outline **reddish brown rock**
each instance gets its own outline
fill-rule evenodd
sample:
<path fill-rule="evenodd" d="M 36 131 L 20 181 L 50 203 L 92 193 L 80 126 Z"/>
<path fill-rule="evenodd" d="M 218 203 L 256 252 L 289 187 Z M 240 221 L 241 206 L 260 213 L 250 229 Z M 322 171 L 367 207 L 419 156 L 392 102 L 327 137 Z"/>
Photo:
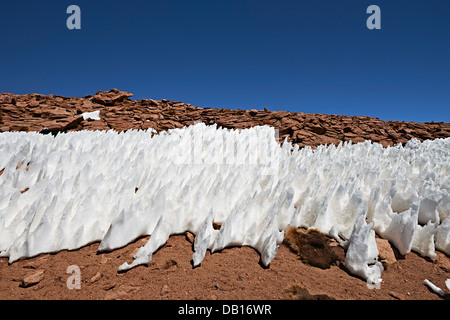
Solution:
<path fill-rule="evenodd" d="M 378 248 L 380 261 L 381 259 L 383 263 L 383 267 L 386 269 L 388 268 L 397 261 L 395 254 L 388 240 L 376 237 L 378 238 L 375 239 Z"/>
<path fill-rule="evenodd" d="M 28 104 L 29 107 L 34 108 L 39 106 L 39 102 L 35 99 L 32 99 Z"/>
<path fill-rule="evenodd" d="M 134 95 L 128 92 L 122 91 L 121 91 L 117 89 L 112 89 L 110 90 L 105 92 L 99 91 L 93 96 L 92 101 L 102 105 L 108 105 L 106 106 L 113 105 L 123 102 L 129 98 L 133 96 Z"/>
<path fill-rule="evenodd" d="M 60 124 L 56 121 L 54 121 L 50 123 L 47 122 L 43 129 L 39 132 L 46 134 L 50 133 L 53 135 L 55 135 L 61 132 L 66 132 L 70 130 L 78 129 L 82 129 L 81 128 L 80 126 L 83 120 L 83 117 L 79 116 L 71 116 L 73 117 L 68 117 L 65 122 Z"/>
<path fill-rule="evenodd" d="M 92 278 L 91 276 L 90 283 L 92 283 L 96 282 L 102 278 L 102 274 L 99 272 L 97 272 Z"/>
<path fill-rule="evenodd" d="M 28 103 L 26 102 L 16 102 L 15 104 L 17 107 L 24 108 L 28 106 Z"/>
<path fill-rule="evenodd" d="M 28 275 L 23 278 L 20 284 L 20 287 L 27 288 L 37 284 L 41 281 L 43 280 L 45 271 L 44 270 L 40 270 L 38 271 Z"/>
<path fill-rule="evenodd" d="M 325 133 L 327 130 L 328 129 L 321 127 L 323 126 L 318 125 L 314 125 L 310 127 L 310 130 L 315 133 L 320 135 Z"/>

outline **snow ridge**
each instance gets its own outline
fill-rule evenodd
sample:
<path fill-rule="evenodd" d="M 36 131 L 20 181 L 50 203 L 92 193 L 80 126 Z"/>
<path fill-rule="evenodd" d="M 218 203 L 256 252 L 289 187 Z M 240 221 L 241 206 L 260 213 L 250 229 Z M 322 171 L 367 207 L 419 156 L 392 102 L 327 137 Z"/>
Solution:
<path fill-rule="evenodd" d="M 144 235 L 151 235 L 149 241 L 141 247 L 131 263 L 124 262 L 118 270 L 126 270 L 151 261 L 153 253 L 166 242 L 169 236 L 190 231 L 195 235 L 193 262 L 195 266 L 201 264 L 207 250 L 214 252 L 230 246 L 251 246 L 260 253 L 262 263 L 267 266 L 273 260 L 288 226 L 315 228 L 339 241 L 347 250 L 346 264 L 351 272 L 366 280 L 376 281 L 382 273 L 375 241 L 375 234 L 391 241 L 403 255 L 412 250 L 432 259 L 436 257 L 435 249 L 450 253 L 450 138 L 421 142 L 413 139 L 405 145 L 385 148 L 369 141 L 357 144 L 345 143 L 338 146 L 320 146 L 314 151 L 308 147 L 300 149 L 286 141 L 280 146 L 276 139 L 276 131 L 273 127 L 263 126 L 240 130 L 233 130 L 200 124 L 155 134 L 154 130 L 131 130 L 121 134 L 114 131 L 82 131 L 50 136 L 34 133 L 8 132 L 0 134 L 0 212 L 0 256 L 8 257 L 11 263 L 22 257 L 31 257 L 46 252 L 75 249 L 100 240 L 98 251 L 115 250 Z M 213 229 L 213 221 L 222 223 L 220 230 Z"/>

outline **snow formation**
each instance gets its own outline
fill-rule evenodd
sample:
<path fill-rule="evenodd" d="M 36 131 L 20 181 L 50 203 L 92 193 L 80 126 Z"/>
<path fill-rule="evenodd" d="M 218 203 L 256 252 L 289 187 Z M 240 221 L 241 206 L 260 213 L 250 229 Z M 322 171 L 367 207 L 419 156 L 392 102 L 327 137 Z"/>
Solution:
<path fill-rule="evenodd" d="M 95 120 L 100 120 L 100 110 L 96 110 L 98 111 L 88 112 L 82 113 L 81 115 L 83 118 L 83 120 L 90 120 L 88 119 Z"/>
<path fill-rule="evenodd" d="M 98 251 L 115 250 L 144 235 L 152 236 L 139 250 L 131 263 L 124 262 L 118 270 L 125 270 L 151 261 L 153 253 L 166 242 L 170 235 L 191 232 L 195 235 L 193 265 L 200 265 L 207 250 L 214 252 L 230 246 L 251 246 L 260 253 L 262 263 L 267 265 L 273 260 L 288 226 L 314 228 L 338 240 L 346 250 L 346 267 L 354 274 L 375 283 L 383 269 L 378 257 L 375 234 L 392 242 L 402 254 L 414 251 L 432 259 L 436 256 L 435 249 L 450 253 L 450 138 L 427 141 L 410 140 L 406 145 L 384 148 L 368 141 L 356 144 L 347 143 L 337 146 L 320 146 L 314 151 L 308 147 L 301 149 L 285 141 L 280 147 L 275 138 L 276 131 L 273 127 L 263 126 L 240 130 L 232 130 L 197 124 L 193 126 L 155 134 L 153 130 L 131 130 L 121 134 L 114 131 L 80 131 L 54 136 L 35 133 L 9 132 L 0 134 L 0 212 L 0 256 L 9 257 L 10 262 L 48 252 L 76 249 L 93 242 L 100 241 Z M 220 230 L 213 229 L 213 221 L 222 223 Z"/>
<path fill-rule="evenodd" d="M 440 288 L 435 285 L 427 279 L 425 279 L 424 282 L 424 284 L 428 286 L 432 291 L 442 297 L 446 296 L 445 295 L 444 291 Z"/>

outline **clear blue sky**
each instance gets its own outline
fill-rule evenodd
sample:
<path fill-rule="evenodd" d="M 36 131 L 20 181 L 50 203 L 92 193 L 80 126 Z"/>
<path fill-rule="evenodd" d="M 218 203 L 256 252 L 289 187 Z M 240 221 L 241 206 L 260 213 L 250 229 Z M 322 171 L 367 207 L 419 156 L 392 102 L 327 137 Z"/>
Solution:
<path fill-rule="evenodd" d="M 109 1 L 59 0 L 23 1 L 2 0 L 0 7 L 0 92 L 57 94 L 66 96 L 81 97 L 102 90 L 116 88 L 134 93 L 133 99 L 150 98 L 182 101 L 201 107 L 283 110 L 287 111 L 379 117 L 384 120 L 415 121 L 450 121 L 450 0 L 332 0 L 291 0 L 201 0 Z M 81 8 L 81 30 L 66 29 L 66 8 L 74 3 Z M 366 29 L 367 7 L 376 3 L 381 9 L 381 30 Z"/>

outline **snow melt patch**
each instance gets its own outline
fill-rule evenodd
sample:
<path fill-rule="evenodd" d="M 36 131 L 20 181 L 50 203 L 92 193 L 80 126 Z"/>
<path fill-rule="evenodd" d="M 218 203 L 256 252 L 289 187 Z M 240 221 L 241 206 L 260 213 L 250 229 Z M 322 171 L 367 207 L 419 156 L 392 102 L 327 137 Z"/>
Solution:
<path fill-rule="evenodd" d="M 151 261 L 153 253 L 166 242 L 170 235 L 191 232 L 195 235 L 193 265 L 200 265 L 207 250 L 214 252 L 230 246 L 251 246 L 261 254 L 261 263 L 268 265 L 273 260 L 288 226 L 315 228 L 339 241 L 347 249 L 346 264 L 351 272 L 375 284 L 382 273 L 374 233 L 391 241 L 403 255 L 413 250 L 434 260 L 436 248 L 450 255 L 450 138 L 421 142 L 413 139 L 405 145 L 386 148 L 368 141 L 356 144 L 347 143 L 337 146 L 320 146 L 314 151 L 308 147 L 301 149 L 285 141 L 281 146 L 277 143 L 275 128 L 266 126 L 237 130 L 232 130 L 197 124 L 193 126 L 155 134 L 154 130 L 119 133 L 112 131 L 81 131 L 51 136 L 34 133 L 0 133 L 0 194 L 0 256 L 9 257 L 10 262 L 48 252 L 79 248 L 100 240 L 99 251 L 112 250 L 123 246 L 142 236 L 151 235 L 147 243 L 139 249 L 131 263 L 125 262 L 118 269 L 125 270 Z M 220 230 L 213 229 L 213 221 L 222 223 Z"/>
<path fill-rule="evenodd" d="M 82 113 L 81 115 L 83 118 L 83 120 L 90 120 L 88 119 L 95 120 L 101 120 L 100 115 L 100 110 L 97 110 L 97 111 Z"/>

